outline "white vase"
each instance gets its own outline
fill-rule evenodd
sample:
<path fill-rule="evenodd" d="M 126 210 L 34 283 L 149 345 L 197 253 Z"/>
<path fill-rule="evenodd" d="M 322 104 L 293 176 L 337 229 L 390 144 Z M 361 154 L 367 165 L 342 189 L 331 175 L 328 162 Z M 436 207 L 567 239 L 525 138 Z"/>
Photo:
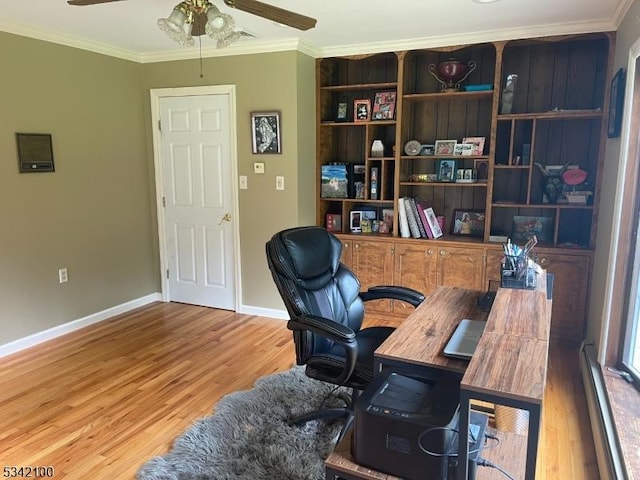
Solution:
<path fill-rule="evenodd" d="M 371 156 L 374 157 L 383 157 L 384 155 L 384 146 L 381 140 L 374 140 L 372 144 L 371 151 Z"/>

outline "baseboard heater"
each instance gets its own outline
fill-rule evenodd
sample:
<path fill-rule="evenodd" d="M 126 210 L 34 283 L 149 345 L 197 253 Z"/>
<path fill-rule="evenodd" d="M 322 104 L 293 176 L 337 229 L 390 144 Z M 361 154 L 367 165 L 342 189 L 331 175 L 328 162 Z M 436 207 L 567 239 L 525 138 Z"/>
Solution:
<path fill-rule="evenodd" d="M 586 395 L 587 406 L 593 435 L 600 478 L 604 480 L 622 480 L 627 478 L 622 460 L 622 456 L 607 395 L 600 365 L 597 360 L 597 353 L 594 344 L 583 343 L 580 350 L 580 368 Z"/>

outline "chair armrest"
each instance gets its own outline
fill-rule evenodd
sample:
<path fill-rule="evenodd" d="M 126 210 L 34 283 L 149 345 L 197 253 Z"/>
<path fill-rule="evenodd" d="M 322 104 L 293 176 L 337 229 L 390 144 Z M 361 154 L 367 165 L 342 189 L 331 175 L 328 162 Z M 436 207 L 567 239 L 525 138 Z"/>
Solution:
<path fill-rule="evenodd" d="M 360 297 L 363 301 L 367 301 L 381 299 L 392 299 L 404 301 L 416 307 L 421 304 L 425 297 L 422 293 L 408 287 L 394 286 L 377 286 L 369 288 L 366 292 L 360 292 Z"/>
<path fill-rule="evenodd" d="M 287 326 L 290 330 L 299 331 L 307 330 L 342 344 L 354 342 L 356 338 L 355 332 L 351 328 L 320 316 L 310 315 L 306 315 L 288 321 Z"/>
<path fill-rule="evenodd" d="M 344 368 L 337 377 L 331 378 L 327 378 L 326 381 L 338 385 L 343 385 L 353 373 L 356 364 L 358 345 L 355 332 L 351 328 L 320 316 L 307 315 L 287 321 L 287 328 L 294 331 L 310 331 L 328 339 L 332 340 L 344 348 L 345 352 L 345 363 Z"/>

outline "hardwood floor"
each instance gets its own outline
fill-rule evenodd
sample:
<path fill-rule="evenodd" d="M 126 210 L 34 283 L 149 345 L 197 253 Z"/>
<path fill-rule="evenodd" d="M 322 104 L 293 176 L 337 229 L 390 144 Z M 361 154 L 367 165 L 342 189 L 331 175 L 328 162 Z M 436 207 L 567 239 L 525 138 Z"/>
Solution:
<path fill-rule="evenodd" d="M 173 439 L 200 417 L 209 415 L 220 397 L 231 392 L 250 388 L 258 377 L 290 368 L 295 358 L 291 335 L 284 321 L 174 303 L 155 303 L 148 306 L 0 360 L 0 466 L 54 466 L 56 479 L 133 479 L 138 468 L 151 457 L 168 451 Z M 545 398 L 543 434 L 537 479 L 598 479 L 594 448 L 577 363 L 577 348 L 554 344 L 551 351 L 548 383 Z"/>

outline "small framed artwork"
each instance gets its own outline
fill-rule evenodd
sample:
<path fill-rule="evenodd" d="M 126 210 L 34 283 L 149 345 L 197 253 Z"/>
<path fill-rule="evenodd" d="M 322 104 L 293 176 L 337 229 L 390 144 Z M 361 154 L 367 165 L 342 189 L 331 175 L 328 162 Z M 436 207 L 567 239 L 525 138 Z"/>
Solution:
<path fill-rule="evenodd" d="M 51 134 L 30 133 L 16 133 L 19 168 L 19 173 L 44 172 L 51 172 L 55 171 L 52 144 L 52 138 Z"/>
<path fill-rule="evenodd" d="M 371 101 L 368 99 L 358 99 L 354 101 L 354 122 L 360 122 L 369 121 L 371 117 Z"/>
<path fill-rule="evenodd" d="M 475 155 L 479 156 L 483 155 L 485 141 L 485 137 L 464 137 L 463 140 L 463 144 L 471 144 L 474 146 L 471 155 Z"/>
<path fill-rule="evenodd" d="M 513 216 L 512 233 L 511 238 L 515 243 L 524 244 L 535 234 L 540 244 L 550 244 L 553 239 L 553 217 L 529 216 Z"/>
<path fill-rule="evenodd" d="M 483 210 L 471 210 L 457 209 L 454 210 L 451 228 L 451 234 L 475 237 L 481 237 L 484 235 L 485 213 Z"/>
<path fill-rule="evenodd" d="M 389 92 L 379 92 L 375 94 L 372 115 L 372 120 L 393 120 L 395 114 L 396 92 L 393 91 Z"/>
<path fill-rule="evenodd" d="M 353 233 L 362 233 L 362 227 L 363 211 L 350 211 L 350 231 Z"/>
<path fill-rule="evenodd" d="M 474 150 L 474 146 L 473 144 L 461 143 L 457 143 L 454 150 L 454 155 L 458 155 L 469 156 L 473 155 Z"/>
<path fill-rule="evenodd" d="M 274 111 L 272 112 L 251 112 L 252 150 L 252 154 L 281 154 L 281 148 L 280 111 Z"/>
<path fill-rule="evenodd" d="M 432 144 L 421 144 L 421 149 L 419 153 L 420 156 L 433 156 L 435 151 L 435 146 Z"/>
<path fill-rule="evenodd" d="M 457 144 L 457 140 L 436 140 L 435 145 L 435 155 L 455 155 L 455 149 Z"/>
<path fill-rule="evenodd" d="M 622 118 L 625 90 L 625 72 L 623 68 L 620 68 L 616 73 L 611 81 L 609 113 L 608 118 L 608 138 L 619 137 L 621 130 Z"/>
<path fill-rule="evenodd" d="M 348 109 L 348 103 L 344 102 L 339 102 L 337 108 L 336 115 L 336 119 L 334 119 L 338 122 L 342 122 L 347 121 Z"/>
<path fill-rule="evenodd" d="M 476 171 L 476 177 L 479 182 L 487 182 L 489 173 L 489 164 L 487 160 L 474 160 L 474 168 Z"/>
<path fill-rule="evenodd" d="M 437 182 L 455 182 L 456 178 L 456 168 L 457 164 L 456 160 L 450 159 L 444 160 L 438 160 L 436 166 Z"/>

